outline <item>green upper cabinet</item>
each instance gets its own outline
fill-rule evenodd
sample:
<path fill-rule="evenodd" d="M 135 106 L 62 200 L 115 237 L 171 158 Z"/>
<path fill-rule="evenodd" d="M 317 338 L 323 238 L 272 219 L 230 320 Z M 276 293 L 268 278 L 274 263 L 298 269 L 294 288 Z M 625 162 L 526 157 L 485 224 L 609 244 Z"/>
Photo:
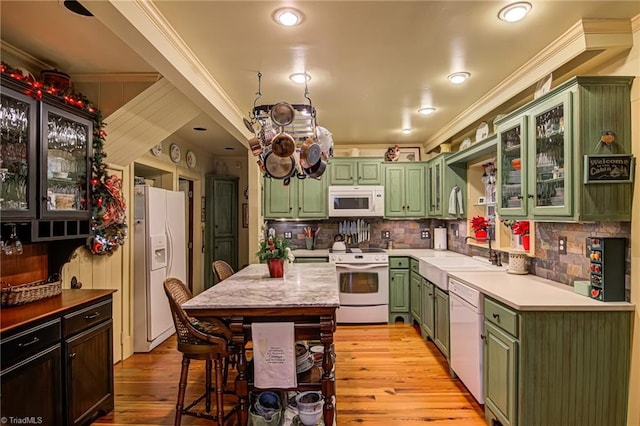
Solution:
<path fill-rule="evenodd" d="M 429 191 L 428 190 L 427 211 L 429 217 L 452 218 L 464 218 L 466 209 L 463 201 L 467 199 L 466 188 L 466 167 L 462 164 L 446 164 L 446 159 L 455 153 L 442 153 L 431 159 L 427 164 L 427 174 L 426 179 Z M 454 210 L 450 209 L 449 203 L 449 199 L 451 192 L 455 187 L 462 192 L 460 199 L 463 200 L 462 206 L 456 205 Z"/>
<path fill-rule="evenodd" d="M 381 167 L 382 159 L 378 158 L 331 158 L 329 166 L 329 185 L 382 185 Z"/>
<path fill-rule="evenodd" d="M 585 156 L 631 155 L 631 131 L 630 88 L 633 77 L 613 76 L 594 76 L 590 77 L 576 77 L 562 84 L 552 91 L 497 121 L 499 135 L 498 152 L 498 162 L 501 166 L 498 179 L 498 207 L 501 218 L 526 218 L 543 220 L 570 221 L 626 221 L 630 220 L 631 210 L 632 183 L 616 179 L 602 180 L 596 183 L 585 183 Z M 615 142 L 609 145 L 599 142 L 604 131 L 615 132 Z"/>
<path fill-rule="evenodd" d="M 318 180 L 309 178 L 301 180 L 293 178 L 288 186 L 283 186 L 283 181 L 269 178 L 264 178 L 264 215 L 265 219 L 293 219 L 297 218 L 314 219 L 324 219 L 328 217 L 327 186 L 327 178 Z"/>
<path fill-rule="evenodd" d="M 328 218 L 328 206 L 327 181 L 326 177 L 323 179 L 313 179 L 309 178 L 297 181 L 298 195 L 297 203 L 298 209 L 297 217 L 302 218 Z"/>
<path fill-rule="evenodd" d="M 385 217 L 424 217 L 426 213 L 425 200 L 426 196 L 425 185 L 425 163 L 386 163 L 382 165 L 384 171 L 385 189 Z"/>

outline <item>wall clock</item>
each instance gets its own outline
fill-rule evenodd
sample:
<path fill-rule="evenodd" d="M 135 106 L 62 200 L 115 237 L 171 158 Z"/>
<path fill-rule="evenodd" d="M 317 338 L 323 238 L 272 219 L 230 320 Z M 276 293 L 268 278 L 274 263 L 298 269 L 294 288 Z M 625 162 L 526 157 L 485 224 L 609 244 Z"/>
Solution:
<path fill-rule="evenodd" d="M 174 143 L 170 145 L 170 156 L 171 160 L 175 163 L 178 163 L 181 159 L 181 152 L 180 147 L 176 144 Z"/>
<path fill-rule="evenodd" d="M 158 144 L 156 145 L 150 149 L 151 153 L 155 156 L 159 156 L 162 152 L 162 145 L 160 144 Z"/>
<path fill-rule="evenodd" d="M 190 168 L 194 168 L 196 165 L 196 155 L 191 151 L 187 151 L 185 157 L 187 166 Z"/>

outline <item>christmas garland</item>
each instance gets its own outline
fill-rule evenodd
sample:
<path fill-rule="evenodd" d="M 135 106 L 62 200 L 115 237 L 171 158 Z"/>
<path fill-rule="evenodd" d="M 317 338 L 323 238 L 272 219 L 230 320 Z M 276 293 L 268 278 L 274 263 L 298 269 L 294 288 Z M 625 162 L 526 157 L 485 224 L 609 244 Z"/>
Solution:
<path fill-rule="evenodd" d="M 27 94 L 35 99 L 41 100 L 44 93 L 55 96 L 67 104 L 91 114 L 93 118 L 93 133 L 92 148 L 93 146 L 91 189 L 92 204 L 91 235 L 87 240 L 87 247 L 93 254 L 112 254 L 119 246 L 124 244 L 127 235 L 126 208 L 125 202 L 122 192 L 122 181 L 115 176 L 109 176 L 104 161 L 106 154 L 104 150 L 104 142 L 106 135 L 103 129 L 104 125 L 101 113 L 84 95 L 73 92 L 71 88 L 64 88 L 38 81 L 30 74 L 25 75 L 20 69 L 14 68 L 1 61 L 0 66 L 0 73 L 25 83 L 32 88 L 27 90 Z"/>

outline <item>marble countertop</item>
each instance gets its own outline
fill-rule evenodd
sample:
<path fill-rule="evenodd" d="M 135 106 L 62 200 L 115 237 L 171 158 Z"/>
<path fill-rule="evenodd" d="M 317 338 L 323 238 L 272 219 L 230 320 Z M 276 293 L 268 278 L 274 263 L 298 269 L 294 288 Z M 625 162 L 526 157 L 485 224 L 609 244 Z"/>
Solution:
<path fill-rule="evenodd" d="M 339 307 L 339 295 L 335 265 L 328 263 L 306 264 L 293 264 L 286 267 L 284 278 L 270 278 L 266 264 L 252 264 L 194 297 L 181 306 L 186 309 L 198 309 L 279 308 L 302 307 Z"/>
<path fill-rule="evenodd" d="M 459 280 L 478 290 L 485 295 L 489 296 L 519 311 L 631 311 L 635 310 L 635 305 L 627 302 L 602 302 L 574 293 L 572 287 L 533 275 L 517 275 L 504 272 L 449 272 L 449 276 Z"/>
<path fill-rule="evenodd" d="M 418 259 L 421 257 L 451 257 L 455 256 L 468 257 L 462 254 L 451 251 L 445 251 L 429 249 L 392 249 L 386 251 L 389 256 L 406 256 Z M 312 250 L 300 249 L 294 249 L 293 253 L 295 257 L 329 257 L 329 249 L 316 249 Z"/>

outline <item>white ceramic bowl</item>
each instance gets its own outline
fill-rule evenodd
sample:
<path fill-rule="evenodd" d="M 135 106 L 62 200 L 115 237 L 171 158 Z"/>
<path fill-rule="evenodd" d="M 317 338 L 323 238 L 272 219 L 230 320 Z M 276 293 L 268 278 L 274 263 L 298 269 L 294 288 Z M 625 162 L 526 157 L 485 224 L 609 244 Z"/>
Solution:
<path fill-rule="evenodd" d="M 295 399 L 298 410 L 300 414 L 305 413 L 315 412 L 322 409 L 323 401 L 321 393 L 316 391 L 306 391 L 298 394 Z"/>
<path fill-rule="evenodd" d="M 299 411 L 298 415 L 301 422 L 306 426 L 316 426 L 322 416 L 323 412 L 322 406 L 319 410 L 308 412 Z"/>

